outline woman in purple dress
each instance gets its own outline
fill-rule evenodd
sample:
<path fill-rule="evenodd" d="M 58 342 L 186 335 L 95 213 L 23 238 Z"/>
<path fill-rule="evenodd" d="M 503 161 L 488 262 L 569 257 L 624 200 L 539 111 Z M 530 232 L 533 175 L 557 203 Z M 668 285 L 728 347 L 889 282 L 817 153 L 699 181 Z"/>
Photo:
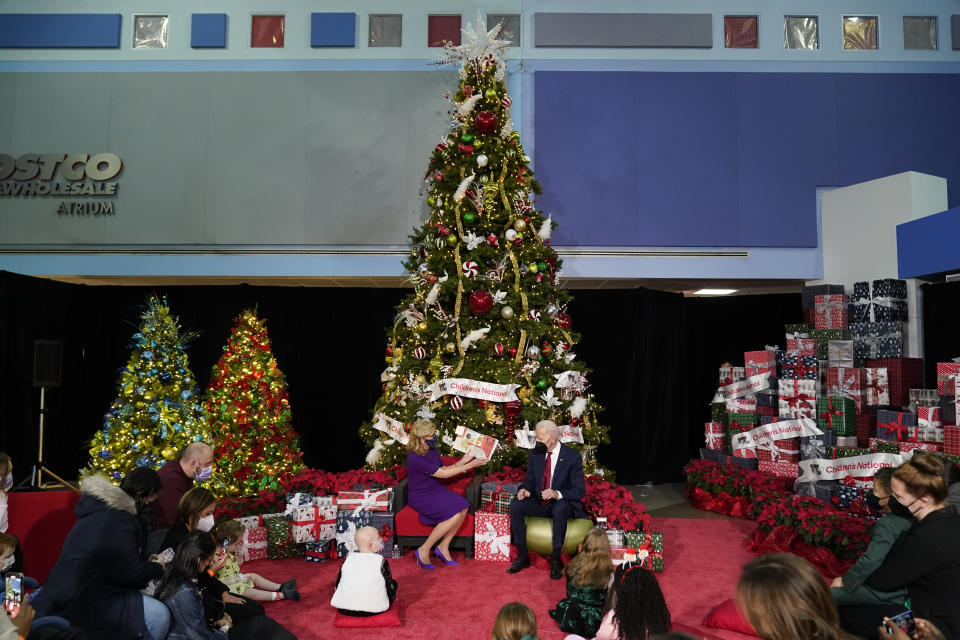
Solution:
<path fill-rule="evenodd" d="M 451 559 L 449 546 L 463 521 L 469 505 L 465 498 L 447 489 L 439 480 L 456 476 L 482 465 L 487 461 L 465 455 L 455 464 L 445 466 L 437 451 L 436 428 L 431 421 L 423 419 L 414 423 L 407 446 L 408 494 L 408 503 L 419 515 L 419 521 L 425 525 L 435 525 L 423 545 L 414 552 L 419 566 L 424 569 L 433 570 L 429 554 L 433 545 L 437 544 L 436 555 L 447 565 L 458 565 Z"/>

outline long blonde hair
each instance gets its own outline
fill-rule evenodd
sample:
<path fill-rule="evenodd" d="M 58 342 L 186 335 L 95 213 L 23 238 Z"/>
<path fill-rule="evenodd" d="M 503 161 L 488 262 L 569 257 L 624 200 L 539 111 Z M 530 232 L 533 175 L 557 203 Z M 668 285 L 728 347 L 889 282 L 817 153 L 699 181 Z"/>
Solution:
<path fill-rule="evenodd" d="M 760 636 L 768 640 L 850 640 L 850 636 L 840 628 L 837 610 L 826 582 L 812 564 L 797 556 L 785 553 L 774 553 L 757 558 L 745 565 L 737 587 L 737 599 L 748 620 Z"/>
<path fill-rule="evenodd" d="M 422 455 L 427 453 L 428 448 L 420 439 L 436 433 L 436 426 L 429 419 L 419 419 L 413 423 L 409 439 L 407 445 L 407 451 Z"/>
<path fill-rule="evenodd" d="M 580 587 L 590 586 L 605 589 L 615 568 L 611 559 L 611 548 L 605 530 L 594 528 L 586 535 L 580 553 L 572 559 L 565 569 L 566 575 L 571 578 L 574 585 Z"/>
<path fill-rule="evenodd" d="M 502 606 L 497 615 L 491 635 L 491 640 L 520 640 L 526 636 L 536 636 L 537 630 L 537 623 L 535 613 L 526 605 L 519 602 L 511 602 Z"/>

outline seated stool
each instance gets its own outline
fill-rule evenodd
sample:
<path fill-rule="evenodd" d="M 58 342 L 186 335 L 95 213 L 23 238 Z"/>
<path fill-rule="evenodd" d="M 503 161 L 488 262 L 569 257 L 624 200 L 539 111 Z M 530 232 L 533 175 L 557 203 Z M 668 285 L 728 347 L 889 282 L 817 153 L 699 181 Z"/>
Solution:
<path fill-rule="evenodd" d="M 542 517 L 525 516 L 524 520 L 526 524 L 526 538 L 528 550 L 548 556 L 552 554 L 552 533 L 553 519 Z M 595 526 L 591 519 L 568 519 L 565 538 L 561 552 L 571 555 L 576 555 L 579 546 L 591 529 Z"/>

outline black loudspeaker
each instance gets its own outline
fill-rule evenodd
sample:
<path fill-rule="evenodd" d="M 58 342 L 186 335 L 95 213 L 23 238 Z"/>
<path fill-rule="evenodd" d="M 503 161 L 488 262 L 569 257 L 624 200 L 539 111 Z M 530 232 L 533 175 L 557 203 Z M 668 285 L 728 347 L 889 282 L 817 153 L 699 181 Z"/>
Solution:
<path fill-rule="evenodd" d="M 33 387 L 45 387 L 49 388 L 61 386 L 62 352 L 62 342 L 51 340 L 34 340 Z"/>

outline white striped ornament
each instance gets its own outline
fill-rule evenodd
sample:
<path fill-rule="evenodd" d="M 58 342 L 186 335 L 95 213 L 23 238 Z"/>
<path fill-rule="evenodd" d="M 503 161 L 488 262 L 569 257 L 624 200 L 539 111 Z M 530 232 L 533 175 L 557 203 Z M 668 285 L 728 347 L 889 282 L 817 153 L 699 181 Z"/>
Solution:
<path fill-rule="evenodd" d="M 477 276 L 479 271 L 479 267 L 477 263 L 473 261 L 465 261 L 462 265 L 462 271 L 465 277 L 472 277 Z"/>
<path fill-rule="evenodd" d="M 419 346 L 413 350 L 413 354 L 416 359 L 421 360 L 425 358 L 427 354 L 426 350 L 423 346 Z"/>
<path fill-rule="evenodd" d="M 463 405 L 463 400 L 458 396 L 453 396 L 450 400 L 450 407 L 455 410 L 460 410 Z"/>

